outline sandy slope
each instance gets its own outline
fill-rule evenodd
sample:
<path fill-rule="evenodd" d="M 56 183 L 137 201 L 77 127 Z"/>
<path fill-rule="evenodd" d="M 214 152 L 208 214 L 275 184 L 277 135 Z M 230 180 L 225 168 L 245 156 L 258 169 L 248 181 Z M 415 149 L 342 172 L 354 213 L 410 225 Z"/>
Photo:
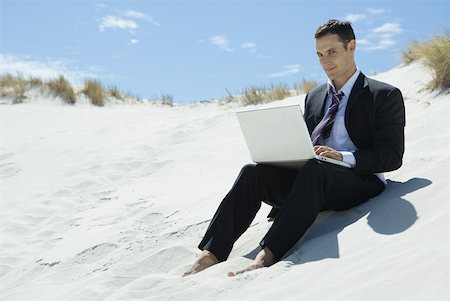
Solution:
<path fill-rule="evenodd" d="M 429 75 L 421 65 L 396 68 L 375 78 L 395 84 L 404 92 L 407 109 L 406 150 L 404 167 L 386 175 L 390 179 L 386 193 L 348 212 L 323 212 L 301 243 L 287 258 L 273 266 L 230 279 L 225 274 L 249 263 L 260 240 L 270 225 L 265 216 L 270 208 L 264 205 L 251 227 L 237 242 L 229 260 L 191 277 L 179 277 L 199 252 L 196 247 L 213 213 L 243 164 L 251 161 L 234 114 L 237 107 L 215 104 L 184 105 L 171 108 L 154 105 L 128 105 L 99 108 L 83 105 L 71 107 L 40 102 L 0 107 L 0 300 L 224 300 L 393 299 L 450 300 L 450 252 L 449 202 L 450 166 L 449 95 L 420 92 Z M 284 102 L 302 102 L 302 95 Z"/>

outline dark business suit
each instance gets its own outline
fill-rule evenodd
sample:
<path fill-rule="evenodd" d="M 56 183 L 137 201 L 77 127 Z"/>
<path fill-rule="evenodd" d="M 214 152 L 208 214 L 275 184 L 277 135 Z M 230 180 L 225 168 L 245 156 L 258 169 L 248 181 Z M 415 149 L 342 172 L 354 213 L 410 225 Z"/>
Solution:
<path fill-rule="evenodd" d="M 404 150 L 404 137 L 405 115 L 403 99 L 400 91 L 390 85 L 367 78 L 361 73 L 355 82 L 348 100 L 345 116 L 345 123 L 349 136 L 357 148 L 354 154 L 357 163 L 353 169 L 345 168 L 315 160 L 310 160 L 299 170 L 288 169 L 258 164 L 244 166 L 230 191 L 225 197 L 217 210 L 198 248 L 210 250 L 220 261 L 226 260 L 234 243 L 249 226 L 260 207 L 262 200 L 277 209 L 277 215 L 271 227 L 260 244 L 262 248 L 268 247 L 274 255 L 275 260 L 279 260 L 299 240 L 314 221 L 321 210 L 345 210 L 360 204 L 384 191 L 384 185 L 373 173 L 391 171 L 401 167 Z M 327 85 L 323 85 L 313 90 L 306 96 L 304 117 L 310 134 L 323 117 L 327 94 Z"/>

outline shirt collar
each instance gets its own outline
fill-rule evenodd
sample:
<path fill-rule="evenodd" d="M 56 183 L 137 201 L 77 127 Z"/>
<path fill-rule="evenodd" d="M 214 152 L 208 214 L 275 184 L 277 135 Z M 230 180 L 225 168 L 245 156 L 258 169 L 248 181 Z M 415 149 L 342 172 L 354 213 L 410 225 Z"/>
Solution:
<path fill-rule="evenodd" d="M 336 91 L 338 94 L 340 90 L 341 91 L 344 93 L 345 97 L 348 97 L 358 77 L 361 72 L 358 66 L 355 72 L 347 81 L 339 91 Z M 332 87 L 334 91 L 335 90 L 334 85 L 333 85 L 331 80 L 329 79 L 328 78 L 327 86 L 327 90 L 331 89 L 329 88 Z"/>

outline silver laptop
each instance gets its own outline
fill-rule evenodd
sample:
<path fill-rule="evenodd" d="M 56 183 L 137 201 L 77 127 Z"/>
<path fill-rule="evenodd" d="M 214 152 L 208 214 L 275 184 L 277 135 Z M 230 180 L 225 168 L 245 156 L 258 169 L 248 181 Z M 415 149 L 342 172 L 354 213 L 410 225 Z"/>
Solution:
<path fill-rule="evenodd" d="M 242 131 L 252 159 L 256 163 L 260 163 L 269 164 L 286 167 L 297 168 L 301 167 L 307 160 L 315 158 L 319 160 L 351 168 L 350 164 L 337 160 L 321 156 L 317 156 L 314 151 L 310 136 L 299 104 L 283 106 L 246 110 L 236 112 Z"/>

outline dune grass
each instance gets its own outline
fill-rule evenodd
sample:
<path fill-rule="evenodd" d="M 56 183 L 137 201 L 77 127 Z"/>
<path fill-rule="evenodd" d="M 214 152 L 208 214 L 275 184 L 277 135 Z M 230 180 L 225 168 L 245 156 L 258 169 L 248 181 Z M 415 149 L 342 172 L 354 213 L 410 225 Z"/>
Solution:
<path fill-rule="evenodd" d="M 75 92 L 70 82 L 64 78 L 65 77 L 61 75 L 56 79 L 49 80 L 46 84 L 49 90 L 53 95 L 61 97 L 61 98 L 65 103 L 70 104 L 75 104 L 76 100 L 76 97 Z"/>
<path fill-rule="evenodd" d="M 249 105 L 253 105 L 261 103 L 265 103 L 277 100 L 281 100 L 292 95 L 288 87 L 284 84 L 280 84 L 276 85 L 273 84 L 269 86 L 250 86 L 242 90 L 242 95 L 240 98 L 241 104 L 245 106 Z"/>
<path fill-rule="evenodd" d="M 302 94 L 307 93 L 318 86 L 318 84 L 316 81 L 310 80 L 306 80 L 304 77 L 301 82 L 298 84 L 294 84 L 294 88 L 297 94 L 298 95 Z"/>
<path fill-rule="evenodd" d="M 105 90 L 100 82 L 96 80 L 85 80 L 84 85 L 84 86 L 81 92 L 87 96 L 92 104 L 98 106 L 103 106 L 105 105 L 106 95 Z"/>
<path fill-rule="evenodd" d="M 291 89 L 285 84 L 272 84 L 269 86 L 262 85 L 260 86 L 254 85 L 243 88 L 240 95 L 234 95 L 227 89 L 225 89 L 227 94 L 224 98 L 220 99 L 225 103 L 238 102 L 244 106 L 260 104 L 284 99 L 291 96 L 300 94 L 307 93 L 319 85 L 316 81 L 311 81 L 304 79 L 300 83 L 296 83 L 293 85 L 293 89 Z"/>
<path fill-rule="evenodd" d="M 12 98 L 14 103 L 22 103 L 25 98 L 26 98 L 25 94 L 26 90 L 26 82 L 21 75 L 14 76 L 8 73 L 0 77 L 0 97 L 5 97 Z"/>
<path fill-rule="evenodd" d="M 404 63 L 408 64 L 416 61 L 421 60 L 432 70 L 433 78 L 428 85 L 427 89 L 434 90 L 441 89 L 449 91 L 450 83 L 450 32 L 446 31 L 443 35 L 439 35 L 434 37 L 428 41 L 423 42 L 413 41 L 409 44 L 407 49 L 402 52 L 402 59 Z"/>
<path fill-rule="evenodd" d="M 173 106 L 174 98 L 172 94 L 166 93 L 162 93 L 161 96 L 160 100 L 163 105 L 172 106 Z"/>
<path fill-rule="evenodd" d="M 34 77 L 24 78 L 21 74 L 13 75 L 8 73 L 0 76 L 0 97 L 4 97 L 11 98 L 14 104 L 21 103 L 26 99 L 26 93 L 29 89 L 36 88 L 42 89 L 44 85 L 43 81 L 38 78 Z"/>
<path fill-rule="evenodd" d="M 77 94 L 84 93 L 92 104 L 98 106 L 104 106 L 109 99 L 114 98 L 120 101 L 142 102 L 142 99 L 130 93 L 121 92 L 117 87 L 113 86 L 105 89 L 100 82 L 96 80 L 86 80 L 83 87 L 77 92 L 70 82 L 62 75 L 57 78 L 45 80 L 35 76 L 31 76 L 26 78 L 20 74 L 14 75 L 7 73 L 0 75 L 0 97 L 8 98 L 12 99 L 12 104 L 22 103 L 27 97 L 29 90 L 34 89 L 39 89 L 44 96 L 46 94 L 61 98 L 64 103 L 74 105 L 77 101 Z M 162 99 L 168 104 L 169 99 Z M 173 96 L 171 96 L 171 102 L 173 102 Z"/>
<path fill-rule="evenodd" d="M 110 86 L 106 91 L 108 95 L 115 98 L 120 100 L 124 100 L 124 96 L 122 92 L 116 87 L 118 86 Z"/>

